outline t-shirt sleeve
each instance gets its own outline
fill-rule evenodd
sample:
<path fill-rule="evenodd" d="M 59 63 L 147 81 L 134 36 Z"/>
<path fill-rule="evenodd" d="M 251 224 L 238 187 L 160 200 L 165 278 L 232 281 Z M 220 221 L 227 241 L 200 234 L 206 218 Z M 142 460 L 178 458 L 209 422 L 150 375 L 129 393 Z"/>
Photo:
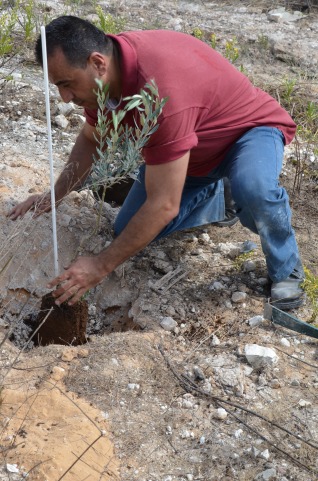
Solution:
<path fill-rule="evenodd" d="M 195 126 L 198 121 L 198 108 L 191 108 L 167 117 L 159 118 L 159 129 L 153 134 L 143 150 L 143 156 L 146 164 L 153 165 L 166 163 L 177 159 L 184 155 L 190 150 L 198 144 L 198 138 L 195 132 Z"/>

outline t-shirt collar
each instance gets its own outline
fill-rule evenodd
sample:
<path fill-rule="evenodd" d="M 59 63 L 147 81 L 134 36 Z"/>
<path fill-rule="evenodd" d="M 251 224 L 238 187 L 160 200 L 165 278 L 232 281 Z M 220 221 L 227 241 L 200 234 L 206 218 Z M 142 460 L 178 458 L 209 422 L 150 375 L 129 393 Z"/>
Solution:
<path fill-rule="evenodd" d="M 133 95 L 137 93 L 137 57 L 136 53 L 134 49 L 125 37 L 124 33 L 117 35 L 108 34 L 110 35 L 107 35 L 119 44 L 120 54 L 120 63 L 122 86 L 122 98 Z"/>

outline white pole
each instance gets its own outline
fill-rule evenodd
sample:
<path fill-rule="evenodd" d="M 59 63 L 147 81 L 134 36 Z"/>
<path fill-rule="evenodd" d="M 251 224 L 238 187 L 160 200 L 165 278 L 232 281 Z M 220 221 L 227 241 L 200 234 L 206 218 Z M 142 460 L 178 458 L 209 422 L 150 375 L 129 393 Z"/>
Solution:
<path fill-rule="evenodd" d="M 49 87 L 48 76 L 47 53 L 46 43 L 45 27 L 41 25 L 42 56 L 43 60 L 44 81 L 45 87 L 46 111 L 47 124 L 48 138 L 49 158 L 50 168 L 50 175 L 51 197 L 52 217 L 53 237 L 54 259 L 54 264 L 55 276 L 59 275 L 58 258 L 57 238 L 56 219 L 55 199 L 54 180 L 53 163 L 52 146 L 51 124 L 50 109 Z"/>

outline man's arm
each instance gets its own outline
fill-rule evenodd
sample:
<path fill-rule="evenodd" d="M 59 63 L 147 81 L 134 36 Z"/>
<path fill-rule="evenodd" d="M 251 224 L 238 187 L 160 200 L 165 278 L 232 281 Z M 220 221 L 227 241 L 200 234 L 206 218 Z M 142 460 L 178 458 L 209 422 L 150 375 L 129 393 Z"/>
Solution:
<path fill-rule="evenodd" d="M 52 281 L 47 287 L 58 287 L 53 294 L 58 305 L 70 298 L 69 305 L 76 303 L 85 292 L 99 283 L 118 266 L 141 250 L 151 242 L 171 220 L 178 215 L 189 159 L 189 152 L 182 157 L 172 162 L 154 166 L 146 166 L 146 183 L 147 199 L 122 232 L 106 249 L 96 256 L 92 257 L 79 257 L 63 274 Z"/>
<path fill-rule="evenodd" d="M 94 137 L 96 130 L 86 122 L 77 138 L 67 163 L 55 184 L 55 198 L 57 204 L 70 192 L 80 186 L 84 181 L 88 175 L 93 162 L 93 155 L 96 151 L 96 141 Z M 45 194 L 39 194 L 30 196 L 24 201 L 16 206 L 8 215 L 13 220 L 17 219 L 19 216 L 23 217 L 28 210 L 35 209 L 35 217 L 51 210 L 51 202 L 50 193 Z"/>

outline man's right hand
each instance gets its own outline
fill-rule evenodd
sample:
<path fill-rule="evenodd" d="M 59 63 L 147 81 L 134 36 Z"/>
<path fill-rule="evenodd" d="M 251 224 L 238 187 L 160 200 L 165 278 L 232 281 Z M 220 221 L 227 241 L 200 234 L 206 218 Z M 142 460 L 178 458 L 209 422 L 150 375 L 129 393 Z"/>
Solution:
<path fill-rule="evenodd" d="M 20 203 L 11 210 L 7 215 L 11 220 L 15 220 L 20 217 L 23 218 L 26 213 L 30 210 L 34 210 L 34 217 L 37 217 L 51 210 L 51 205 L 50 194 L 36 194 L 30 196 L 24 201 Z"/>

